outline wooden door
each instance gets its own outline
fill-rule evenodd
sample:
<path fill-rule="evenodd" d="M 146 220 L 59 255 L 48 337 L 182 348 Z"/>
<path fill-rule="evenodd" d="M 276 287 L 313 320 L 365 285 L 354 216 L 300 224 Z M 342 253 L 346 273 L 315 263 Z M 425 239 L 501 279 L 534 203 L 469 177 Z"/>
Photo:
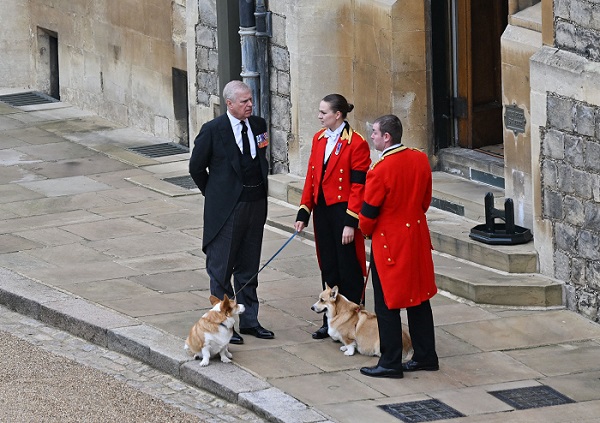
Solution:
<path fill-rule="evenodd" d="M 467 148 L 477 148 L 489 145 L 499 144 L 503 142 L 500 38 L 507 24 L 508 14 L 507 0 L 457 0 L 457 32 L 457 106 L 458 145 Z"/>

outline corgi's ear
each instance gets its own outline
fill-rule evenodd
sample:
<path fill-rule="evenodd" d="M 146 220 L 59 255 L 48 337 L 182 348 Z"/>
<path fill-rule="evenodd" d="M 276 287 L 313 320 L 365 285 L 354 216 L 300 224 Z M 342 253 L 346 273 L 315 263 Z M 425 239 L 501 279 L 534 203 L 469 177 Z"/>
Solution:
<path fill-rule="evenodd" d="M 216 296 L 212 295 L 210 295 L 209 300 L 211 304 L 212 305 L 214 306 L 216 304 L 220 302 L 220 301 Z"/>
<path fill-rule="evenodd" d="M 327 289 L 331 289 L 329 285 L 325 282 L 325 288 Z"/>
<path fill-rule="evenodd" d="M 338 286 L 334 286 L 331 290 L 331 295 L 330 293 L 331 298 L 335 299 L 337 297 L 338 291 L 339 291 Z"/>
<path fill-rule="evenodd" d="M 230 301 L 227 295 L 225 293 L 223 301 L 223 307 L 226 309 L 230 307 Z"/>

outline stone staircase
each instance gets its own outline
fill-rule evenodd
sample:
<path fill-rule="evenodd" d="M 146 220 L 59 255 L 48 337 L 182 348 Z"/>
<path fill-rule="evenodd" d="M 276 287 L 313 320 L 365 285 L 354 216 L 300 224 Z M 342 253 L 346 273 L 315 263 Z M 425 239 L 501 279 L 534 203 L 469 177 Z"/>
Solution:
<path fill-rule="evenodd" d="M 450 169 L 433 173 L 433 195 L 432 206 L 428 212 L 428 219 L 434 251 L 434 260 L 437 284 L 440 289 L 462 298 L 481 304 L 515 307 L 560 307 L 564 305 L 562 282 L 537 273 L 538 259 L 533 242 L 511 246 L 486 244 L 469 238 L 470 228 L 485 222 L 484 197 L 489 191 L 494 194 L 497 208 L 503 208 L 504 189 L 458 176 L 458 172 L 447 173 Z M 303 184 L 302 179 L 288 175 L 272 175 L 270 181 L 269 192 L 271 197 L 281 200 L 279 213 L 270 213 L 267 224 L 287 231 L 293 231 L 292 225 L 299 202 Z M 304 236 L 313 239 L 312 229 L 309 225 Z M 463 163 L 470 161 L 463 158 Z"/>

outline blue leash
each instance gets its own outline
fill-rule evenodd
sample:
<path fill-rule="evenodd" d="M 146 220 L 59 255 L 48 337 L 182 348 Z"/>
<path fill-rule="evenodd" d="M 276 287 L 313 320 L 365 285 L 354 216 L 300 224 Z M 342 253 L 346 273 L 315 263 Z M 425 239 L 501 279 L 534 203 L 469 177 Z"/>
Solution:
<path fill-rule="evenodd" d="M 258 271 L 255 275 L 250 278 L 238 291 L 234 293 L 234 298 L 236 298 L 237 294 L 247 286 L 250 282 L 254 280 L 263 269 L 282 251 L 291 241 L 298 233 L 297 229 L 279 249 Z"/>

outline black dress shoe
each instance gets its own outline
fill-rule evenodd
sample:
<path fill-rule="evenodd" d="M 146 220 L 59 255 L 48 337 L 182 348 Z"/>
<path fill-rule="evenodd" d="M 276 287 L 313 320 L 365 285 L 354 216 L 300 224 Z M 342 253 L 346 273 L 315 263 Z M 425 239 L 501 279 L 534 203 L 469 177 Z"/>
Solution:
<path fill-rule="evenodd" d="M 418 362 L 410 360 L 402 364 L 403 370 L 407 372 L 418 371 L 422 370 L 425 371 L 435 371 L 439 370 L 439 363 L 426 363 Z"/>
<path fill-rule="evenodd" d="M 234 344 L 240 345 L 244 343 L 244 340 L 234 329 L 233 334 L 229 342 L 229 343 Z"/>
<path fill-rule="evenodd" d="M 256 337 L 262 339 L 273 339 L 274 337 L 274 333 L 264 328 L 260 325 L 258 325 L 258 326 L 250 328 L 240 328 L 240 332 L 243 334 L 248 334 Z"/>
<path fill-rule="evenodd" d="M 329 337 L 330 336 L 328 333 L 328 326 L 323 326 L 313 333 L 312 334 L 312 338 L 315 339 L 324 339 Z"/>
<path fill-rule="evenodd" d="M 403 370 L 391 369 L 385 368 L 378 365 L 373 367 L 363 367 L 360 369 L 360 373 L 367 376 L 374 377 L 400 378 L 403 378 Z"/>

